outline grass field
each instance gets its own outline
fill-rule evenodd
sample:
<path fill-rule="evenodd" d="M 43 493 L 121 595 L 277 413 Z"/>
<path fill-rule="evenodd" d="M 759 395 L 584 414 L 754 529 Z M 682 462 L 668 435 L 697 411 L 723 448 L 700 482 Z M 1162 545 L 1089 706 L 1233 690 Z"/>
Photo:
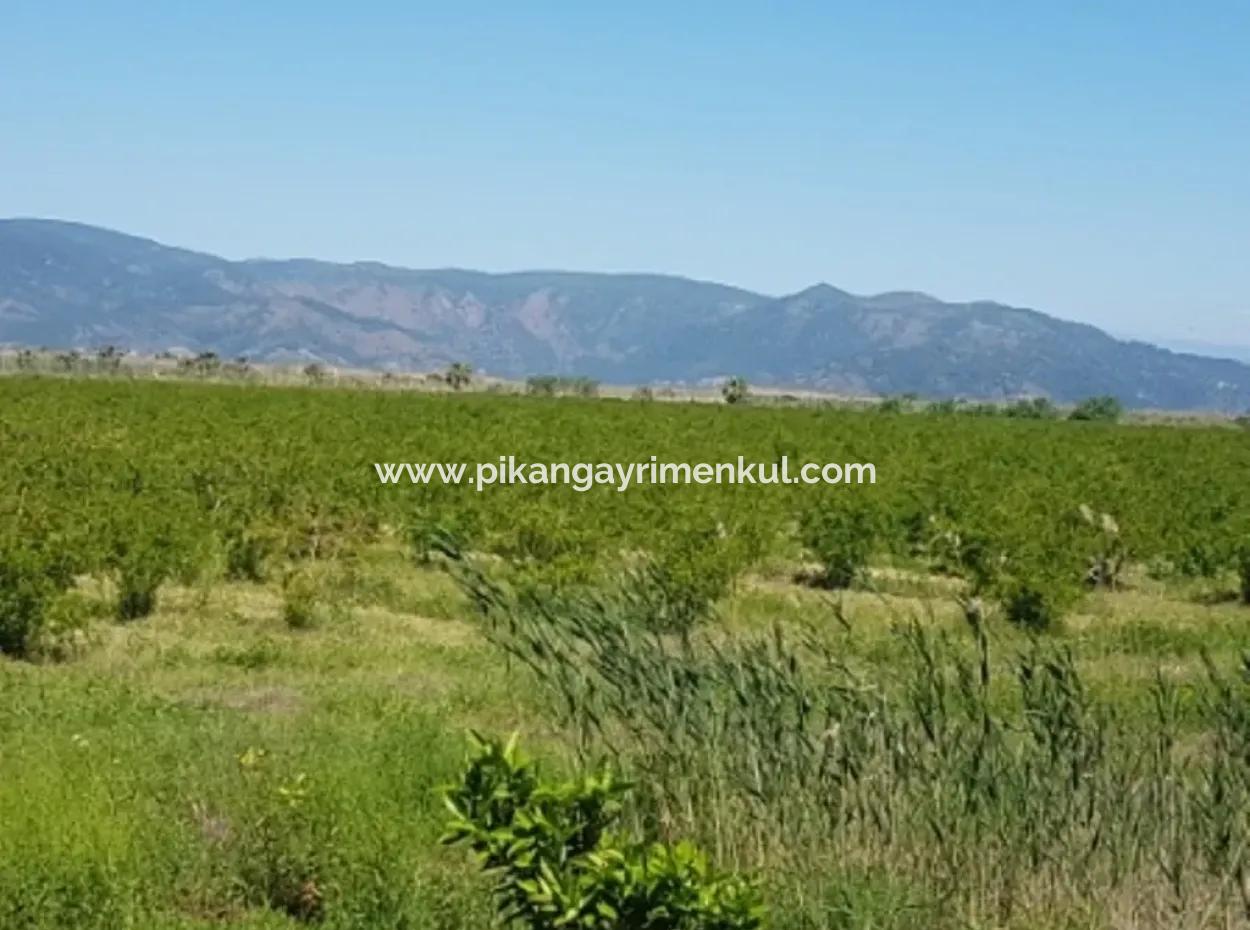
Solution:
<path fill-rule="evenodd" d="M 0 660 L 0 928 L 484 928 L 496 926 L 489 882 L 462 851 L 437 844 L 448 817 L 438 792 L 462 773 L 469 730 L 520 737 L 549 773 L 573 774 L 610 762 L 636 783 L 623 820 L 630 836 L 698 842 L 719 866 L 758 880 L 773 928 L 968 928 L 1235 927 L 1250 921 L 1250 691 L 1241 665 L 1250 648 L 1250 607 L 1243 603 L 1250 437 L 1245 432 L 812 409 L 759 409 L 637 402 L 18 378 L 0 381 L 0 625 L 9 644 Z M 770 459 L 784 453 L 805 461 L 875 461 L 879 483 L 865 488 L 713 487 L 464 489 L 380 486 L 370 463 L 397 460 L 571 459 L 584 461 Z"/>

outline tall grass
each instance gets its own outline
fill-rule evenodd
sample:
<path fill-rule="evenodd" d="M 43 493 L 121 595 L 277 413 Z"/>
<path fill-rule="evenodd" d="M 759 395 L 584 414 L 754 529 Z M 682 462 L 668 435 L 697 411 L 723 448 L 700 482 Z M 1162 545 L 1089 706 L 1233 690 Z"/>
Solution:
<path fill-rule="evenodd" d="M 617 597 L 591 592 L 555 600 L 516 595 L 462 562 L 458 574 L 482 615 L 488 638 L 537 676 L 587 764 L 609 758 L 637 778 L 640 793 L 632 811 L 643 827 L 666 836 L 694 836 L 722 865 L 770 875 L 776 911 L 783 926 L 837 926 L 833 912 L 848 905 L 830 894 L 857 876 L 906 876 L 907 893 L 941 925 L 1215 927 L 1250 919 L 1246 870 L 1250 841 L 1250 671 L 1231 676 L 1210 665 L 1206 683 L 1183 694 L 1160 673 L 1152 684 L 1145 716 L 1093 700 L 1070 651 L 1061 643 L 1012 633 L 1012 648 L 977 621 L 968 637 L 933 632 L 921 617 L 898 620 L 903 659 L 894 665 L 859 666 L 844 647 L 854 632 L 835 622 L 838 633 L 729 639 L 712 631 L 668 638 L 634 622 Z"/>

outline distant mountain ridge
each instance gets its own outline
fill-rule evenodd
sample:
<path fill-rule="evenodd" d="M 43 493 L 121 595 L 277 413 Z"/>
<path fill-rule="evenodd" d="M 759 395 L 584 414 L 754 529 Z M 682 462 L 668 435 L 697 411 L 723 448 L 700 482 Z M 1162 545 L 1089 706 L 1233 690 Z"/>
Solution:
<path fill-rule="evenodd" d="M 782 298 L 676 276 L 538 271 L 495 274 L 456 269 L 414 270 L 370 262 L 343 264 L 301 259 L 232 261 L 86 225 L 39 219 L 0 220 L 0 343 L 90 348 L 110 344 L 141 352 L 181 349 L 271 361 L 307 359 L 357 367 L 423 370 L 465 360 L 494 375 L 577 374 L 619 383 L 695 382 L 739 374 L 754 383 L 848 392 L 990 399 L 1043 394 L 1063 403 L 1096 394 L 1114 394 L 1130 407 L 1240 411 L 1250 408 L 1250 364 L 1178 353 L 1114 338 L 1093 327 L 991 302 L 950 303 L 909 291 L 858 297 L 824 283 Z"/>

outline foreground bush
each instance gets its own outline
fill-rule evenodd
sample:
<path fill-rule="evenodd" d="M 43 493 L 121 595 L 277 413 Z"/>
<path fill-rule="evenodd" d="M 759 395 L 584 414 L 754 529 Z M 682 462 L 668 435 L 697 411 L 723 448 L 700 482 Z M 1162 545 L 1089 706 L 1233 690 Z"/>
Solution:
<path fill-rule="evenodd" d="M 21 658 L 30 657 L 37 652 L 47 636 L 54 633 L 53 601 L 71 584 L 72 575 L 66 563 L 33 546 L 11 545 L 0 549 L 0 653 Z"/>
<path fill-rule="evenodd" d="M 697 849 L 690 845 L 634 844 L 615 831 L 628 786 L 614 780 L 610 773 L 559 784 L 543 783 L 532 765 L 519 754 L 514 744 L 474 738 L 474 753 L 460 783 L 448 790 L 445 799 L 452 816 L 444 843 L 468 845 L 495 880 L 494 889 L 502 919 L 530 929 L 579 928 L 586 930 L 753 930 L 762 926 L 762 909 L 752 886 L 740 878 L 715 874 Z"/>

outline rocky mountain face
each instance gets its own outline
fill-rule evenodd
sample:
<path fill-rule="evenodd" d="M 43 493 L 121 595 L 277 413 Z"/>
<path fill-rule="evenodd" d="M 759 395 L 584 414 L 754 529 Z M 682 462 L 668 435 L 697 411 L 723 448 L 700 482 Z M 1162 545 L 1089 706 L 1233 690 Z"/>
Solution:
<path fill-rule="evenodd" d="M 235 262 L 97 228 L 55 220 L 0 220 L 0 343 L 87 349 L 109 344 L 140 352 L 183 350 L 270 361 L 313 360 L 358 367 L 422 370 L 464 360 L 493 375 L 576 374 L 613 382 L 695 382 L 739 374 L 754 383 L 852 392 L 988 399 L 1043 394 L 1062 402 L 1097 394 L 1116 394 L 1128 406 L 1239 411 L 1250 408 L 1250 366 L 1120 341 L 1092 327 L 990 302 L 954 304 L 909 291 L 859 297 L 824 284 L 779 299 L 717 284 L 667 276 L 533 272 L 491 274 L 455 269 L 413 270 L 372 263 L 339 264 L 307 260 Z"/>

